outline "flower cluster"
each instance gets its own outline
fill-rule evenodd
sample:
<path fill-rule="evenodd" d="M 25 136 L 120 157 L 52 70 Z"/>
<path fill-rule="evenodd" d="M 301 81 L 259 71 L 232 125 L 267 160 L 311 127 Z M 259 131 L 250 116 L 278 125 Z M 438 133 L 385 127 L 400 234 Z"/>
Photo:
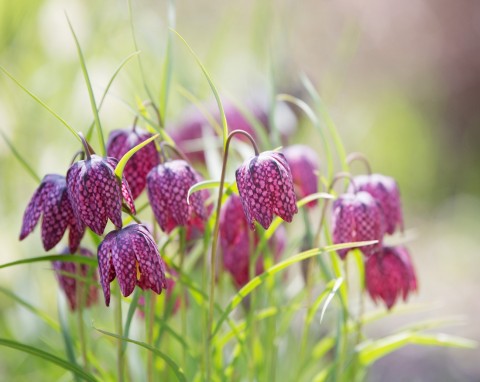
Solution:
<path fill-rule="evenodd" d="M 405 301 L 410 292 L 416 291 L 417 287 L 416 278 L 410 256 L 405 248 L 384 246 L 383 242 L 385 234 L 393 234 L 397 228 L 403 228 L 403 216 L 401 205 L 399 189 L 393 178 L 378 174 L 369 174 L 354 177 L 347 193 L 343 194 L 334 202 L 332 217 L 333 240 L 334 244 L 352 242 L 376 240 L 375 244 L 357 247 L 366 257 L 365 271 L 366 288 L 373 300 L 382 299 L 388 308 L 391 309 L 400 293 Z M 349 251 L 354 248 L 338 250 L 339 254 L 343 260 Z"/>

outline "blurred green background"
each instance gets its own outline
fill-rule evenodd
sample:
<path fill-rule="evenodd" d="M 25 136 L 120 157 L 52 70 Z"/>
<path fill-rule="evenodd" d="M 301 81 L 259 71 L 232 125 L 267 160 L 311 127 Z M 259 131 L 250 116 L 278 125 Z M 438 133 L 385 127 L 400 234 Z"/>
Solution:
<path fill-rule="evenodd" d="M 480 3 L 467 0 L 414 0 L 407 2 L 361 1 L 176 1 L 176 27 L 201 58 L 221 91 L 240 99 L 270 89 L 274 77 L 277 90 L 295 94 L 307 101 L 298 76 L 304 72 L 316 83 L 349 151 L 360 151 L 369 157 L 374 171 L 395 177 L 400 184 L 405 212 L 408 245 L 416 266 L 420 290 L 409 302 L 428 306 L 415 314 L 391 316 L 367 328 L 373 338 L 390 332 L 399 325 L 434 317 L 460 317 L 465 323 L 448 327 L 446 332 L 480 340 L 478 292 L 480 288 L 479 274 L 480 190 Z M 85 131 L 93 119 L 76 51 L 64 14 L 68 13 L 83 48 L 97 100 L 120 61 L 136 50 L 130 25 L 127 1 L 57 0 L 0 0 L 0 64 L 77 129 Z M 40 175 L 66 171 L 78 143 L 64 127 L 4 75 L 0 73 L 0 128 Z M 161 65 L 164 57 L 167 32 L 167 1 L 132 1 L 133 21 L 143 67 L 133 58 L 118 76 L 100 114 L 105 129 L 110 130 L 131 125 L 136 100 L 148 98 L 140 74 L 143 69 L 150 92 L 156 96 L 160 94 Z M 369 381 L 480 381 L 480 351 L 411 347 L 396 352 L 374 365 Z M 18 239 L 23 211 L 37 185 L 14 158 L 6 144 L 0 139 L 0 223 L 1 263 L 43 254 L 38 229 L 21 244 Z M 56 312 L 56 280 L 47 265 L 30 265 L 1 270 L 0 285 L 46 311 Z M 175 121 L 186 103 L 174 86 L 179 83 L 200 98 L 211 96 L 198 68 L 180 40 L 174 40 L 173 79 L 166 122 Z M 39 320 L 0 293 L 0 337 L 14 338 L 33 345 L 51 341 Z M 26 361 L 41 369 L 42 363 L 16 351 L 1 349 L 0 376 L 21 376 L 18 381 L 38 376 L 32 368 L 24 369 Z M 294 140 L 309 143 L 314 132 L 303 126 Z M 354 166 L 354 173 L 363 171 L 360 164 Z"/>

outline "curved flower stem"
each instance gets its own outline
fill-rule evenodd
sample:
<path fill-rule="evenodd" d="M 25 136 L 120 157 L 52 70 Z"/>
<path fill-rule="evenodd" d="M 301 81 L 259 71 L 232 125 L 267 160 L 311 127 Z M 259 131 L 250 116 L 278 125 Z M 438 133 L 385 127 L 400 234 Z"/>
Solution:
<path fill-rule="evenodd" d="M 165 150 L 163 149 L 167 148 L 173 152 L 178 156 L 188 163 L 190 164 L 190 162 L 183 152 L 180 150 L 175 146 L 168 143 L 164 141 L 163 140 L 160 144 L 161 150 L 163 154 Z"/>
<path fill-rule="evenodd" d="M 70 167 L 76 161 L 77 157 L 80 157 L 82 161 L 85 157 L 85 153 L 84 150 L 78 150 L 74 155 L 72 158 L 71 162 L 70 163 Z"/>
<path fill-rule="evenodd" d="M 324 203 L 323 208 L 321 214 L 319 225 L 317 229 L 314 241 L 314 248 L 319 247 L 320 243 L 321 230 L 325 220 L 326 212 L 327 208 L 329 204 L 329 199 L 326 199 Z M 350 173 L 344 172 L 340 172 L 336 174 L 328 188 L 327 192 L 330 193 L 337 181 L 345 178 L 349 179 L 354 189 L 354 193 L 356 193 L 357 189 Z"/>
<path fill-rule="evenodd" d="M 363 154 L 359 152 L 353 152 L 346 157 L 346 161 L 349 166 L 350 166 L 352 162 L 356 161 L 360 161 L 363 162 L 367 170 L 367 174 L 371 176 L 372 172 L 370 164 L 366 156 Z"/>
<path fill-rule="evenodd" d="M 135 132 L 136 130 L 137 125 L 139 117 L 138 114 L 137 115 L 136 114 L 133 122 L 132 125 L 132 131 Z"/>
<path fill-rule="evenodd" d="M 258 148 L 252 136 L 243 130 L 233 130 L 228 136 L 226 140 L 224 153 L 223 157 L 221 175 L 216 212 L 211 251 L 210 266 L 211 271 L 209 301 L 209 307 L 207 324 L 206 359 L 206 380 L 211 381 L 211 350 L 210 348 L 213 323 L 214 305 L 215 282 L 216 274 L 216 259 L 219 230 L 219 224 L 220 212 L 222 204 L 223 192 L 225 180 L 226 167 L 228 158 L 229 147 L 231 140 L 235 135 L 240 134 L 246 136 L 251 142 L 255 152 L 255 156 L 259 156 L 259 152 Z"/>
<path fill-rule="evenodd" d="M 89 160 L 91 159 L 91 155 L 95 154 L 95 152 L 93 149 L 86 140 L 82 133 L 80 132 L 78 132 L 78 136 L 79 136 L 84 147 L 84 151 L 86 155 L 87 160 Z"/>
<path fill-rule="evenodd" d="M 147 100 L 143 102 L 143 104 L 145 107 L 150 106 L 154 109 L 159 125 L 160 128 L 164 127 L 163 124 L 163 119 L 157 106 L 150 100 Z"/>

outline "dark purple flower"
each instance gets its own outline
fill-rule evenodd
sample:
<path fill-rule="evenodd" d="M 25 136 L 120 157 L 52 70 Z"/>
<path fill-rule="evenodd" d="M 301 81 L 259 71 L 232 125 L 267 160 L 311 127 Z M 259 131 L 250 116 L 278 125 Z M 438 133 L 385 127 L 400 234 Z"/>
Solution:
<path fill-rule="evenodd" d="M 74 211 L 77 217 L 97 234 L 102 235 L 109 218 L 117 228 L 122 228 L 122 222 L 121 215 L 122 209 L 122 201 L 124 198 L 132 213 L 135 213 L 135 208 L 129 186 L 124 177 L 121 182 L 117 178 L 114 172 L 116 164 L 118 163 L 117 159 L 111 157 L 103 158 L 97 155 L 91 155 L 90 159 L 75 162 L 70 168 L 67 173 L 67 181 L 68 195 Z"/>
<path fill-rule="evenodd" d="M 165 277 L 165 265 L 160 255 L 156 244 L 150 233 L 145 226 L 138 224 L 132 224 L 122 229 L 109 232 L 98 248 L 98 258 L 101 283 L 103 290 L 107 307 L 110 302 L 110 283 L 117 277 L 121 292 L 126 297 L 132 293 L 136 285 L 144 290 L 150 289 L 159 294 L 162 290 L 167 288 Z"/>
<path fill-rule="evenodd" d="M 286 148 L 282 151 L 290 167 L 297 197 L 301 199 L 307 196 L 318 192 L 318 178 L 317 173 L 319 169 L 318 164 L 319 160 L 315 150 L 305 145 L 294 145 Z M 315 206 L 316 201 L 312 201 L 307 204 L 307 206 L 311 207 Z"/>
<path fill-rule="evenodd" d="M 67 298 L 71 310 L 74 311 L 77 306 L 77 287 L 81 288 L 85 297 L 84 305 L 88 307 L 97 302 L 98 298 L 98 290 L 95 284 L 98 282 L 96 269 L 93 269 L 87 265 L 74 262 L 54 261 L 52 263 L 58 281 Z M 88 250 L 84 248 L 80 248 L 78 252 L 74 256 L 83 256 L 93 258 L 93 254 Z M 69 275 L 78 276 L 83 279 L 90 279 L 89 282 L 88 289 L 85 289 L 85 283 Z M 61 253 L 65 254 L 69 253 L 68 250 Z"/>
<path fill-rule="evenodd" d="M 162 230 L 168 233 L 177 226 L 186 226 L 197 218 L 203 221 L 207 219 L 208 214 L 204 204 L 206 197 L 205 192 L 197 192 L 192 194 L 190 198 L 190 206 L 187 202 L 187 196 L 189 188 L 201 179 L 199 174 L 184 160 L 173 160 L 157 166 L 152 169 L 147 176 L 147 194 L 155 216 Z"/>
<path fill-rule="evenodd" d="M 368 193 L 362 191 L 357 193 L 347 193 L 342 195 L 334 202 L 333 207 L 332 225 L 333 235 L 333 244 L 361 241 L 378 240 L 377 244 L 359 247 L 365 256 L 370 256 L 381 248 L 384 232 L 382 214 L 378 202 Z M 342 249 L 337 251 L 341 258 L 344 259 L 349 251 L 354 248 Z"/>
<path fill-rule="evenodd" d="M 236 180 L 244 211 L 251 229 L 254 229 L 255 220 L 267 230 L 273 219 L 273 214 L 277 215 L 287 222 L 291 222 L 294 216 L 298 211 L 291 172 L 283 154 L 278 152 L 267 151 L 246 160 L 236 171 Z"/>
<path fill-rule="evenodd" d="M 258 232 L 253 232 L 249 230 L 249 225 L 245 217 L 241 200 L 238 196 L 232 194 L 226 201 L 221 210 L 220 219 L 220 246 L 222 253 L 224 266 L 231 274 L 237 287 L 240 288 L 246 284 L 249 280 L 249 266 L 250 260 L 258 246 L 260 240 Z M 284 226 L 280 226 L 275 232 L 269 242 L 269 247 L 273 254 L 275 259 L 279 258 L 285 247 L 286 238 Z M 264 271 L 264 263 L 263 256 L 260 255 L 255 265 L 255 274 L 258 275 Z M 250 237 L 253 241 L 250 245 Z"/>
<path fill-rule="evenodd" d="M 405 247 L 384 247 L 382 250 L 369 257 L 365 265 L 365 275 L 366 287 L 372 299 L 376 302 L 379 297 L 384 302 L 389 310 L 393 307 L 398 297 L 401 296 L 405 302 L 409 294 L 417 290 L 417 282 L 410 256 Z"/>
<path fill-rule="evenodd" d="M 379 174 L 372 174 L 370 175 L 362 175 L 354 177 L 354 185 L 358 191 L 364 191 L 370 193 L 380 204 L 385 220 L 385 232 L 392 235 L 397 227 L 403 228 L 403 217 L 399 189 L 397 183 L 393 178 Z M 353 184 L 350 189 L 353 190 Z"/>
<path fill-rule="evenodd" d="M 64 176 L 53 174 L 48 174 L 44 178 L 32 197 L 25 211 L 20 236 L 20 240 L 22 240 L 31 233 L 37 224 L 42 214 L 41 235 L 44 248 L 47 251 L 51 249 L 60 241 L 68 226 L 69 230 L 69 248 L 72 253 L 76 251 L 84 234 L 85 226 L 76 218 L 68 197 L 66 181 Z"/>
<path fill-rule="evenodd" d="M 154 166 L 158 165 L 159 161 L 158 154 L 154 142 L 151 142 L 133 155 L 129 160 L 126 165 L 123 173 L 130 187 L 134 200 L 139 196 L 146 186 L 146 177 L 148 173 Z M 136 127 L 132 129 L 119 129 L 111 132 L 107 144 L 107 156 L 116 158 L 118 161 L 131 149 L 152 136 L 153 135 L 145 131 Z"/>

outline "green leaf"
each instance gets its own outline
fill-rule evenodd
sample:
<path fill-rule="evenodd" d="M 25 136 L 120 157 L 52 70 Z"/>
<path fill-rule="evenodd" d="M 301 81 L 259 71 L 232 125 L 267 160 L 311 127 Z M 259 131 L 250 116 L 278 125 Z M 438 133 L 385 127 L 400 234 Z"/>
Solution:
<path fill-rule="evenodd" d="M 220 114 L 221 121 L 223 130 L 223 147 L 225 152 L 226 147 L 226 143 L 229 132 L 228 131 L 228 127 L 226 118 L 222 103 L 219 96 L 218 92 L 214 84 L 205 68 L 196 54 L 183 37 L 173 28 L 168 28 L 178 36 L 188 49 L 195 59 L 198 66 L 199 66 L 208 82 L 217 102 Z"/>
<path fill-rule="evenodd" d="M 190 204 L 190 196 L 194 193 L 201 190 L 207 189 L 218 188 L 220 185 L 220 181 L 210 180 L 205 180 L 207 181 L 202 181 L 197 183 L 190 187 L 187 194 L 187 204 Z M 224 187 L 228 187 L 228 185 L 224 185 Z"/>
<path fill-rule="evenodd" d="M 317 255 L 334 251 L 341 249 L 354 247 L 370 245 L 377 242 L 375 241 L 362 241 L 364 242 L 345 243 L 328 246 L 321 248 L 316 248 L 305 251 L 274 265 L 261 274 L 253 278 L 234 295 L 218 321 L 212 335 L 213 338 L 220 329 L 221 325 L 225 320 L 228 315 L 232 312 L 234 308 L 240 304 L 242 300 L 250 294 L 254 290 L 272 276 L 282 270 L 292 265 L 301 261 Z"/>
<path fill-rule="evenodd" d="M 2 136 L 5 142 L 12 152 L 13 154 L 20 163 L 24 168 L 32 177 L 35 180 L 39 183 L 41 182 L 41 179 L 36 173 L 33 169 L 28 163 L 21 155 L 2 131 L 0 131 L 0 133 Z"/>
<path fill-rule="evenodd" d="M 139 51 L 136 51 L 127 56 L 120 64 L 116 69 L 110 79 L 103 93 L 99 103 L 98 106 L 98 111 L 100 111 L 103 105 L 103 103 L 113 82 L 119 73 L 120 71 L 130 60 L 132 58 L 140 53 Z M 95 118 L 94 120 L 91 124 L 87 132 L 86 137 L 87 142 L 90 141 L 92 132 L 95 125 Z"/>
<path fill-rule="evenodd" d="M 478 346 L 477 342 L 459 337 L 449 335 L 440 333 L 438 334 L 424 334 L 411 331 L 406 331 L 373 341 L 367 341 L 358 345 L 356 349 L 357 350 L 360 363 L 364 365 L 369 365 L 381 358 L 409 344 L 416 344 L 426 346 L 442 346 L 463 348 L 472 349 Z"/>
<path fill-rule="evenodd" d="M 109 332 L 96 328 L 95 329 L 99 332 L 112 337 L 137 345 L 146 349 L 152 352 L 161 358 L 168 364 L 175 374 L 178 380 L 186 382 L 187 381 L 184 373 L 181 367 L 176 364 L 171 358 L 164 353 L 154 347 L 142 342 L 134 340 Z"/>
<path fill-rule="evenodd" d="M 41 311 L 9 290 L 1 286 L 0 287 L 0 291 L 14 300 L 19 304 L 40 318 L 52 328 L 56 331 L 60 331 L 60 328 L 56 321 L 51 318 L 45 313 Z"/>
<path fill-rule="evenodd" d="M 65 314 L 65 309 L 59 303 L 58 308 L 58 316 L 60 324 L 62 336 L 64 340 L 67 357 L 70 363 L 78 367 L 76 360 L 74 348 L 72 338 L 69 330 L 67 326 Z M 79 379 L 74 372 L 75 381 Z"/>
<path fill-rule="evenodd" d="M 172 49 L 173 43 L 172 38 L 170 33 L 167 33 L 167 39 L 164 59 L 162 67 L 161 83 L 159 104 L 160 114 L 163 118 L 163 124 L 165 125 L 166 114 L 167 108 L 169 91 L 172 73 Z M 167 15 L 168 27 L 175 28 L 175 23 L 176 15 L 175 2 L 174 0 L 169 0 L 167 8 Z"/>
<path fill-rule="evenodd" d="M 83 256 L 65 255 L 48 255 L 45 256 L 30 258 L 19 260 L 13 262 L 2 264 L 0 265 L 0 269 L 22 264 L 28 264 L 37 262 L 50 261 L 55 261 L 72 262 L 84 264 L 89 265 L 94 267 L 98 265 L 96 258 L 91 258 Z"/>
<path fill-rule="evenodd" d="M 123 332 L 125 334 L 125 338 L 129 336 L 130 329 L 133 317 L 138 305 L 138 301 L 140 296 L 140 289 L 136 288 L 133 295 L 132 300 L 129 305 L 129 310 L 128 308 L 127 316 Z M 122 349 L 123 354 L 126 350 L 127 346 L 127 342 L 123 342 Z"/>
<path fill-rule="evenodd" d="M 65 14 L 70 30 L 75 41 L 76 46 L 82 70 L 86 84 L 89 96 L 91 107 L 95 120 L 95 124 L 96 124 L 99 143 L 101 147 L 101 152 L 102 156 L 106 156 L 106 148 L 102 130 L 102 128 L 96 103 L 91 83 L 86 66 L 84 56 L 82 51 L 77 37 L 67 14 Z"/>
<path fill-rule="evenodd" d="M 134 147 L 122 156 L 115 169 L 115 173 L 118 178 L 122 179 L 123 172 L 126 164 L 131 157 L 138 151 L 145 146 L 160 136 L 157 134 L 140 143 L 136 146 Z"/>
<path fill-rule="evenodd" d="M 25 353 L 30 354 L 43 359 L 67 370 L 72 372 L 79 377 L 87 381 L 97 382 L 97 380 L 94 376 L 84 371 L 78 366 L 71 363 L 52 354 L 37 348 L 14 341 L 2 338 L 0 338 L 0 346 L 3 346 L 18 350 L 19 350 Z"/>
<path fill-rule="evenodd" d="M 81 139 L 76 131 L 61 117 L 52 109 L 24 86 L 11 74 L 2 66 L 0 66 L 0 70 L 19 86 L 23 90 L 38 103 L 51 114 L 67 128 L 77 139 L 81 143 Z"/>

